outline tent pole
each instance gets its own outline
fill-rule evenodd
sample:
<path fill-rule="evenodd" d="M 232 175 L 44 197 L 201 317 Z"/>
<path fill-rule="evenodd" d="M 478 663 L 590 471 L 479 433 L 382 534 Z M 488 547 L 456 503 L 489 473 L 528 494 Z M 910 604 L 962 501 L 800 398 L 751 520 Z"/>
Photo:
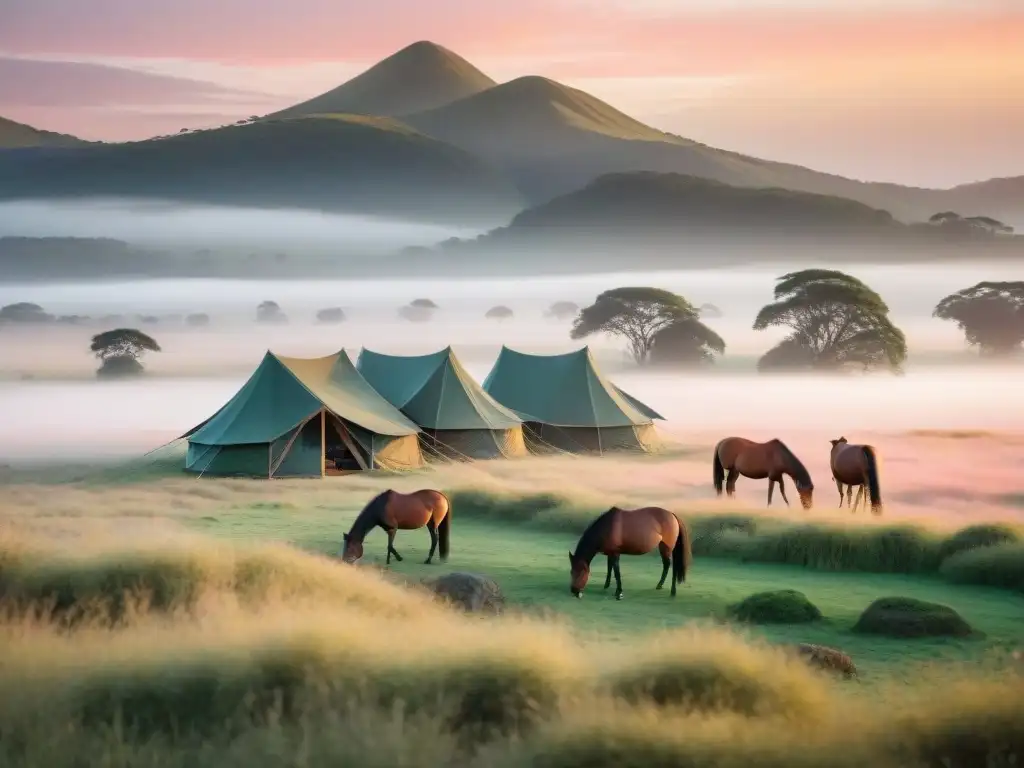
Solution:
<path fill-rule="evenodd" d="M 601 434 L 600 427 L 598 427 L 597 432 L 599 451 L 599 456 L 603 456 L 603 446 L 601 438 Z"/>
<path fill-rule="evenodd" d="M 273 455 L 272 451 L 273 441 L 268 443 L 268 479 L 272 479 L 273 475 Z"/>
<path fill-rule="evenodd" d="M 326 413 L 325 409 L 321 408 L 320 415 L 320 424 L 321 428 L 320 432 L 321 440 L 320 464 L 321 472 L 321 478 L 326 477 Z"/>

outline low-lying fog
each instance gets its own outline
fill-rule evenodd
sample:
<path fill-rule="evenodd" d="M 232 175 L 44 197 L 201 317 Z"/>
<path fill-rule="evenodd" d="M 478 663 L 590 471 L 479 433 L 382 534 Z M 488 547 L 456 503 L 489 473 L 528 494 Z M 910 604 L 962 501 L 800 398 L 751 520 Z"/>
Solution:
<path fill-rule="evenodd" d="M 142 246 L 211 248 L 229 246 L 254 248 L 357 249 L 361 252 L 389 252 L 411 245 L 432 245 L 452 237 L 464 238 L 475 237 L 480 231 L 426 223 L 401 221 L 368 216 L 299 210 L 271 209 L 185 204 L 161 201 L 89 198 L 80 200 L 0 202 L 0 236 L 53 237 L 98 237 L 118 239 Z"/>

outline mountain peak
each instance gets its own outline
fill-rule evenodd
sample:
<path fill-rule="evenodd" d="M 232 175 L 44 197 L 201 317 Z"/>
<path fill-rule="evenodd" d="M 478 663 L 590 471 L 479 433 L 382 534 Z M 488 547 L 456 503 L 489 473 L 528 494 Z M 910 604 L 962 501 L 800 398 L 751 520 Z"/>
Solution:
<path fill-rule="evenodd" d="M 0 149 L 39 147 L 58 147 L 83 145 L 87 143 L 76 137 L 35 128 L 31 126 L 0 117 Z"/>
<path fill-rule="evenodd" d="M 436 108 L 491 88 L 497 83 L 459 55 L 436 43 L 423 40 L 404 47 L 340 86 L 307 101 L 281 111 L 270 117 L 293 117 L 316 114 L 343 113 L 394 117 Z"/>

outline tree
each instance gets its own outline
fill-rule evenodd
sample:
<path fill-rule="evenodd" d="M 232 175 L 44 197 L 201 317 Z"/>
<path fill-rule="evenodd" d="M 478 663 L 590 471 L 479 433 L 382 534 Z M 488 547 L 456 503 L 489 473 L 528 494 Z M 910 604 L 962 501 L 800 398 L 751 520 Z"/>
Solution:
<path fill-rule="evenodd" d="M 897 373 L 906 359 L 907 349 L 904 335 L 888 317 L 889 309 L 879 295 L 858 279 L 837 270 L 808 269 L 779 276 L 774 292 L 775 302 L 762 308 L 753 325 L 754 330 L 763 330 L 769 327 L 786 327 L 792 332 L 761 359 L 758 366 L 761 370 L 808 367 L 823 370 L 835 370 L 853 365 L 868 369 L 884 365 Z"/>
<path fill-rule="evenodd" d="M 504 305 L 498 305 L 488 310 L 485 314 L 485 318 L 501 321 L 509 319 L 514 316 L 512 309 Z"/>
<path fill-rule="evenodd" d="M 689 365 L 713 363 L 717 354 L 724 354 L 726 344 L 722 338 L 698 319 L 684 319 L 672 323 L 655 334 L 649 356 L 650 362 L 657 365 Z"/>
<path fill-rule="evenodd" d="M 55 320 L 54 316 L 47 313 L 40 305 L 27 302 L 20 302 L 3 306 L 0 310 L 0 323 L 33 324 L 49 323 Z"/>
<path fill-rule="evenodd" d="M 258 305 L 256 315 L 257 322 L 282 324 L 287 322 L 287 317 L 276 302 L 267 300 Z"/>
<path fill-rule="evenodd" d="M 998 220 L 988 216 L 976 216 L 964 217 L 954 211 L 944 211 L 933 215 L 928 219 L 929 224 L 955 233 L 974 234 L 981 234 L 989 236 L 1004 235 L 1010 235 L 1014 234 L 1014 228 Z"/>
<path fill-rule="evenodd" d="M 205 313 L 193 313 L 186 316 L 185 321 L 187 325 L 195 327 L 204 327 L 210 325 L 210 316 Z"/>
<path fill-rule="evenodd" d="M 639 365 L 646 363 L 659 333 L 674 325 L 681 326 L 671 334 L 675 344 L 685 334 L 694 334 L 696 339 L 709 338 L 715 334 L 700 323 L 698 310 L 684 298 L 668 291 L 650 287 L 624 287 L 602 292 L 590 306 L 581 309 L 569 334 L 574 339 L 581 339 L 596 333 L 607 333 L 625 338 L 632 356 Z"/>
<path fill-rule="evenodd" d="M 428 298 L 419 298 L 412 301 L 398 310 L 399 315 L 405 319 L 414 322 L 425 322 L 431 318 L 435 310 L 439 308 L 437 304 Z"/>
<path fill-rule="evenodd" d="M 338 307 L 324 308 L 316 313 L 316 318 L 319 323 L 326 324 L 334 324 L 342 322 L 347 318 L 342 308 Z"/>
<path fill-rule="evenodd" d="M 428 298 L 417 298 L 410 302 L 410 306 L 423 309 L 429 309 L 431 310 L 439 308 L 437 304 Z"/>
<path fill-rule="evenodd" d="M 576 303 L 569 301 L 557 301 L 552 304 L 545 314 L 546 317 L 550 317 L 559 320 L 565 320 L 573 317 L 578 313 L 580 308 Z"/>
<path fill-rule="evenodd" d="M 992 282 L 985 281 L 945 297 L 938 304 L 933 312 L 934 317 L 955 322 L 965 334 L 968 344 L 979 347 L 981 354 L 995 356 L 1010 354 L 1019 350 L 1024 342 L 1024 282 Z"/>
<path fill-rule="evenodd" d="M 154 339 L 141 331 L 131 328 L 120 328 L 103 332 L 92 337 L 90 349 L 103 363 L 97 372 L 98 377 L 121 377 L 141 374 L 144 370 L 138 359 L 147 351 L 161 352 L 160 347 Z"/>

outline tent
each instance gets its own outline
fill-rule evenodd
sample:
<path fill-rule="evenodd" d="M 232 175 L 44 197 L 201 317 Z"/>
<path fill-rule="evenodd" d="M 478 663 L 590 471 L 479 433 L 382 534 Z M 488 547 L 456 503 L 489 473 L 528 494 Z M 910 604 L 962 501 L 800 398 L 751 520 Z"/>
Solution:
<path fill-rule="evenodd" d="M 483 389 L 500 403 L 516 412 L 526 423 L 528 434 L 535 442 L 557 449 L 578 452 L 603 452 L 611 450 L 650 451 L 660 442 L 652 420 L 664 418 L 657 412 L 612 384 L 600 372 L 588 346 L 569 353 L 554 355 L 536 355 L 519 352 L 503 346 L 496 362 L 484 382 Z"/>
<path fill-rule="evenodd" d="M 416 356 L 395 356 L 362 349 L 357 361 L 357 368 L 374 389 L 422 429 L 421 438 L 428 450 L 448 457 L 481 459 L 527 455 L 521 419 L 486 393 L 465 369 L 450 347 L 434 353 Z"/>
<path fill-rule="evenodd" d="M 185 470 L 204 474 L 276 477 L 322 477 L 326 471 L 325 462 L 328 456 L 335 458 L 331 465 L 343 469 L 375 469 L 404 470 L 420 467 L 424 463 L 418 440 L 419 428 L 384 399 L 361 376 L 344 350 L 333 355 L 310 359 L 282 357 L 268 351 L 258 367 L 239 391 L 211 417 L 181 436 L 188 439 Z"/>

